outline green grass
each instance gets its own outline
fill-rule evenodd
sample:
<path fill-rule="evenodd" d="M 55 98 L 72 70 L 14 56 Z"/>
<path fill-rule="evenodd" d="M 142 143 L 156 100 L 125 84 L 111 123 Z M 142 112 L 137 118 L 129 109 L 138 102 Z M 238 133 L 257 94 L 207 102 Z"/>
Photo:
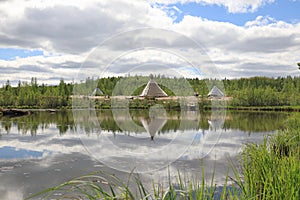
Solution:
<path fill-rule="evenodd" d="M 300 199 L 300 186 L 299 188 L 300 180 L 300 117 L 298 113 L 287 121 L 287 130 L 279 131 L 276 135 L 265 138 L 263 144 L 258 145 L 256 144 L 250 144 L 245 147 L 242 154 L 243 177 L 238 182 L 243 191 L 242 199 L 293 199 L 297 200 Z"/>
<path fill-rule="evenodd" d="M 90 200 L 107 199 L 151 199 L 164 200 L 183 199 L 181 200 L 192 199 L 198 200 L 207 199 L 207 200 L 214 199 L 239 199 L 240 189 L 226 184 L 221 190 L 217 188 L 216 184 L 214 182 L 214 173 L 212 176 L 211 180 L 207 181 L 204 176 L 205 170 L 202 164 L 202 179 L 199 180 L 186 177 L 185 175 L 178 172 L 176 177 L 176 181 L 171 180 L 169 171 L 169 179 L 167 183 L 155 183 L 153 180 L 149 191 L 149 189 L 141 180 L 138 174 L 131 173 L 128 178 L 128 181 L 121 181 L 116 175 L 109 175 L 102 172 L 97 172 L 71 180 L 62 184 L 45 190 L 26 198 L 26 200 L 35 199 L 86 199 Z M 227 176 L 227 180 L 229 180 L 229 176 Z"/>
<path fill-rule="evenodd" d="M 288 155 L 284 154 L 279 150 L 275 150 L 268 148 L 271 147 L 267 144 L 267 140 L 265 140 L 263 145 L 248 145 L 245 149 L 243 153 L 243 177 L 240 185 L 243 190 L 243 198 L 248 199 L 300 199 L 299 192 L 300 175 L 299 152 L 295 152 L 298 150 L 290 150 Z"/>
<path fill-rule="evenodd" d="M 234 178 L 225 173 L 226 180 L 221 190 L 217 190 L 213 175 L 209 183 L 204 176 L 204 165 L 202 165 L 202 180 L 196 180 L 191 179 L 178 172 L 176 181 L 169 180 L 167 184 L 152 182 L 152 189 L 148 191 L 138 175 L 131 173 L 127 182 L 122 181 L 117 177 L 113 175 L 108 175 L 101 172 L 94 173 L 86 176 L 80 177 L 57 186 L 43 191 L 27 198 L 28 200 L 37 197 L 40 199 L 88 199 L 92 200 L 101 199 L 159 199 L 163 200 L 184 199 L 205 199 L 209 200 L 214 199 L 247 199 L 270 200 L 283 199 L 296 200 L 300 199 L 300 114 L 298 113 L 289 118 L 286 124 L 287 129 L 279 131 L 276 135 L 267 136 L 261 144 L 249 144 L 245 146 L 241 154 L 241 171 L 229 161 L 230 168 L 234 173 Z M 56 197 L 55 194 L 62 194 Z"/>
<path fill-rule="evenodd" d="M 227 108 L 229 110 L 239 110 L 256 111 L 282 111 L 295 112 L 299 112 L 300 110 L 300 106 L 238 106 L 228 105 Z"/>

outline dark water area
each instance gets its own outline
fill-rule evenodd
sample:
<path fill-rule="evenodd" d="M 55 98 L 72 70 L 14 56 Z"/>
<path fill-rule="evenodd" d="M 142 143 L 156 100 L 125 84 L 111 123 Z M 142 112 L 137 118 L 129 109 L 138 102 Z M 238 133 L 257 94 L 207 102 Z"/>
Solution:
<path fill-rule="evenodd" d="M 260 143 L 266 135 L 275 133 L 277 129 L 282 129 L 289 114 L 282 112 L 207 112 L 186 111 L 178 112 L 162 112 L 154 109 L 149 111 L 143 110 L 114 110 L 94 111 L 84 110 L 51 112 L 36 112 L 31 115 L 11 118 L 7 117 L 0 117 L 0 199 L 23 199 L 29 195 L 79 176 L 100 170 L 108 174 L 115 174 L 122 180 L 126 181 L 130 172 L 134 169 L 147 184 L 151 185 L 151 180 L 158 182 L 168 180 L 168 170 L 174 180 L 178 170 L 193 178 L 201 178 L 201 166 L 204 165 L 206 179 L 210 179 L 214 172 L 215 183 L 221 185 L 225 180 L 225 176 L 228 170 L 228 161 L 232 160 L 238 166 L 238 156 L 245 144 L 252 142 Z"/>

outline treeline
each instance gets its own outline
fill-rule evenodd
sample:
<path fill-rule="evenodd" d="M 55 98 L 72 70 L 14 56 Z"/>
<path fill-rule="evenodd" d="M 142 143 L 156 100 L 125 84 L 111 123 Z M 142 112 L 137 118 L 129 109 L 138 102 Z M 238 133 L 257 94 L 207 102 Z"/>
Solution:
<path fill-rule="evenodd" d="M 233 79 L 225 79 L 221 81 L 217 80 L 208 80 L 176 78 L 166 78 L 162 76 L 155 76 L 154 79 L 165 91 L 169 96 L 185 96 L 197 94 L 200 101 L 205 101 L 208 93 L 211 88 L 216 85 L 225 93 L 227 97 L 231 97 L 227 104 L 230 106 L 300 106 L 300 77 L 280 77 L 276 78 L 260 77 Z M 149 77 L 133 76 L 124 78 L 118 77 L 112 77 L 97 79 L 87 78 L 84 82 L 76 84 L 66 83 L 62 79 L 57 86 L 50 86 L 43 84 L 39 85 L 36 78 L 32 78 L 30 82 L 19 82 L 18 86 L 12 87 L 9 81 L 0 88 L 0 107 L 7 107 L 32 108 L 56 108 L 71 107 L 72 103 L 71 96 L 73 92 L 76 95 L 92 95 L 93 91 L 98 87 L 102 91 L 104 96 L 127 95 L 135 96 L 140 94 L 149 80 Z M 136 103 L 144 103 L 142 102 L 133 102 Z"/>
<path fill-rule="evenodd" d="M 260 77 L 244 78 L 233 80 L 224 80 L 223 82 L 226 89 L 226 95 L 232 97 L 232 99 L 229 103 L 230 105 L 239 106 L 295 106 L 300 105 L 300 77 L 295 77 L 287 76 L 289 77 L 270 78 L 264 77 Z"/>
<path fill-rule="evenodd" d="M 31 108 L 60 108 L 65 107 L 71 105 L 70 96 L 72 94 L 73 86 L 72 84 L 68 84 L 61 80 L 59 84 L 60 85 L 50 86 L 44 84 L 38 85 L 36 78 L 32 78 L 30 82 L 19 82 L 17 87 L 12 87 L 9 81 L 4 84 L 0 90 L 0 106 L 5 107 Z"/>
<path fill-rule="evenodd" d="M 206 79 L 202 80 L 198 79 L 190 79 L 178 78 L 170 79 L 160 76 L 156 76 L 154 79 L 168 95 L 173 96 L 179 94 L 183 96 L 191 95 L 191 92 L 199 95 L 202 99 L 206 98 L 209 91 L 215 84 L 225 93 L 227 97 L 231 97 L 227 105 L 236 106 L 295 106 L 300 105 L 300 77 L 290 77 L 292 76 L 274 78 L 264 77 L 258 77 L 234 79 L 225 79 L 221 81 L 217 80 Z M 139 95 L 142 91 L 149 79 L 148 77 L 136 77 L 126 77 L 124 80 L 119 77 L 106 78 L 98 80 L 88 79 L 85 84 L 87 86 L 92 86 L 90 90 L 86 87 L 81 88 L 82 91 L 87 91 L 91 92 L 96 86 L 106 95 Z M 75 89 L 78 89 L 84 85 L 77 85 Z"/>

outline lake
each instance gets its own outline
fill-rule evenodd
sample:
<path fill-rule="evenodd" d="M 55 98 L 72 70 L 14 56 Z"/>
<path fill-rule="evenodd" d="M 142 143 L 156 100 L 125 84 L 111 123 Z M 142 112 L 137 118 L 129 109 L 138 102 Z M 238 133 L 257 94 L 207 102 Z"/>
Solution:
<path fill-rule="evenodd" d="M 8 200 L 22 199 L 29 195 L 79 176 L 100 170 L 109 174 L 115 174 L 122 180 L 127 180 L 129 174 L 132 170 L 140 174 L 141 179 L 151 186 L 151 179 L 156 182 L 167 180 L 169 170 L 171 178 L 175 178 L 178 170 L 190 177 L 196 178 L 201 177 L 201 165 L 205 170 L 205 178 L 209 180 L 214 173 L 216 184 L 224 183 L 229 160 L 238 166 L 238 156 L 243 146 L 248 143 L 253 142 L 257 143 L 262 142 L 265 135 L 272 134 L 282 127 L 289 114 L 282 112 L 257 112 L 233 111 L 221 112 L 217 111 L 211 112 L 185 111 L 162 112 L 158 109 L 147 110 L 106 110 L 98 111 L 81 110 L 49 112 L 43 111 L 20 117 L 0 117 L 0 198 Z"/>

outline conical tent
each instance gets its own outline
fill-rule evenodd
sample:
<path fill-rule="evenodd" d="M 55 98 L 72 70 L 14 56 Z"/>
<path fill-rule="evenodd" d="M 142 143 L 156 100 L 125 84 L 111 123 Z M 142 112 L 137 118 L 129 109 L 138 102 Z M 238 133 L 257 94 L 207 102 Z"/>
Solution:
<path fill-rule="evenodd" d="M 98 96 L 103 95 L 103 93 L 98 87 L 96 88 L 95 88 L 94 92 L 93 90 L 92 96 Z"/>
<path fill-rule="evenodd" d="M 223 97 L 224 97 L 224 94 L 218 87 L 214 86 L 208 94 L 209 97 L 220 97 L 218 98 Z"/>
<path fill-rule="evenodd" d="M 152 78 L 147 84 L 140 96 L 143 97 L 166 97 L 168 96 L 159 86 Z"/>

